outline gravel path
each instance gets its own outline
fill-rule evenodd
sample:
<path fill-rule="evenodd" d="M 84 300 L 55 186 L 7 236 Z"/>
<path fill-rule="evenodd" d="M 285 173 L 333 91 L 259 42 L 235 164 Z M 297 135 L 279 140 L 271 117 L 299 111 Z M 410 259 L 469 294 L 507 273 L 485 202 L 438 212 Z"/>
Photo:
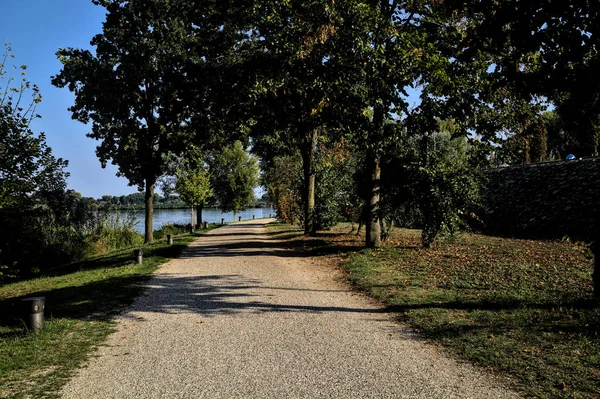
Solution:
<path fill-rule="evenodd" d="M 118 321 L 118 330 L 63 390 L 63 398 L 409 398 L 518 398 L 514 394 L 471 367 L 451 360 L 398 324 L 363 296 L 354 293 L 338 281 L 338 273 L 285 248 L 286 244 L 269 238 L 264 227 L 267 220 L 258 220 L 228 226 L 215 230 L 193 243 L 180 258 L 165 264 L 149 283 L 146 293 Z"/>

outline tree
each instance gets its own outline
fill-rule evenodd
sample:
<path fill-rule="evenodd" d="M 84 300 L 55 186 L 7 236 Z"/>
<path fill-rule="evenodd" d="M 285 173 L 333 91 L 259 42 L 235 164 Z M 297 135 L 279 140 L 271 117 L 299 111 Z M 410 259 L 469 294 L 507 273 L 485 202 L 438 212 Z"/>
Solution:
<path fill-rule="evenodd" d="M 26 79 L 26 66 L 16 67 L 11 68 L 6 62 L 12 57 L 10 46 L 6 45 L 6 51 L 0 63 L 0 135 L 1 139 L 0 144 L 0 210 L 5 209 L 29 207 L 34 200 L 34 194 L 46 191 L 65 190 L 68 173 L 63 170 L 69 165 L 67 161 L 53 156 L 51 148 L 46 144 L 44 132 L 36 136 L 29 126 L 32 120 L 39 117 L 35 111 L 36 105 L 41 102 L 41 96 L 36 85 L 32 85 Z M 18 80 L 14 86 L 15 79 L 12 74 L 17 70 L 19 74 Z M 28 95 L 32 98 L 24 104 Z"/>
<path fill-rule="evenodd" d="M 330 95 L 337 83 L 329 73 L 331 53 L 335 51 L 335 36 L 340 22 L 336 16 L 339 5 L 332 1 L 312 2 L 274 2 L 264 2 L 264 14 L 256 24 L 255 40 L 248 43 L 249 55 L 246 64 L 253 72 L 256 82 L 251 91 L 250 109 L 253 113 L 252 118 L 255 122 L 253 136 L 253 152 L 258 153 L 269 162 L 277 156 L 294 156 L 298 150 L 302 160 L 302 195 L 303 217 L 305 234 L 313 234 L 316 228 L 315 219 L 316 170 L 315 159 L 320 141 L 334 131 L 325 127 L 333 120 L 328 113 Z"/>
<path fill-rule="evenodd" d="M 506 2 L 487 1 L 441 2 L 438 6 L 448 14 L 458 15 L 462 19 L 468 21 L 462 35 L 461 46 L 467 50 L 463 52 L 465 57 L 481 52 L 486 52 L 494 59 L 493 73 L 500 76 L 503 81 L 526 99 L 547 99 L 556 106 L 556 111 L 564 121 L 570 121 L 578 125 L 578 140 L 581 146 L 579 155 L 593 155 L 598 149 L 598 118 L 600 114 L 600 79 L 596 72 L 600 63 L 598 52 L 600 38 L 596 28 L 600 22 L 600 4 L 587 0 L 579 0 L 564 2 L 552 2 L 545 0 L 521 0 Z"/>
<path fill-rule="evenodd" d="M 411 9 L 413 2 L 390 1 L 378 1 L 366 3 L 358 1 L 348 1 L 344 8 L 340 7 L 341 18 L 344 22 L 337 32 L 337 46 L 344 50 L 331 56 L 331 63 L 336 66 L 333 70 L 340 74 L 336 77 L 342 82 L 332 101 L 338 104 L 338 113 L 342 115 L 343 122 L 352 132 L 349 137 L 355 146 L 363 150 L 365 171 L 361 174 L 367 177 L 367 187 L 364 193 L 366 223 L 366 247 L 377 247 L 381 245 L 380 203 L 381 163 L 386 146 L 398 139 L 398 124 L 389 122 L 407 117 L 409 109 L 406 89 L 416 85 L 417 79 L 423 75 L 425 44 L 425 32 L 421 24 L 422 16 Z"/>
<path fill-rule="evenodd" d="M 303 191 L 301 182 L 302 176 L 302 161 L 300 155 L 297 154 L 293 156 L 276 156 L 266 165 L 262 165 L 261 185 L 266 187 L 269 196 L 274 202 L 278 217 L 287 223 L 294 224 L 300 221 L 303 217 L 302 191 Z"/>
<path fill-rule="evenodd" d="M 185 1 L 155 1 L 94 0 L 94 3 L 106 7 L 107 14 L 102 33 L 95 36 L 90 43 L 95 47 L 95 54 L 87 50 L 69 48 L 58 50 L 57 55 L 64 68 L 51 80 L 56 87 L 68 87 L 75 95 L 75 104 L 69 108 L 75 120 L 91 125 L 91 132 L 87 135 L 101 142 L 96 152 L 104 168 L 109 160 L 118 167 L 118 175 L 126 177 L 131 185 L 136 185 L 145 191 L 145 242 L 153 242 L 152 216 L 154 188 L 158 177 L 164 173 L 167 153 L 181 154 L 193 133 L 189 122 L 193 115 L 192 108 L 186 102 L 185 90 L 191 85 L 189 71 L 193 64 L 189 50 L 194 45 L 191 22 L 185 19 L 189 12 L 190 3 Z M 196 62 L 202 54 L 193 54 Z"/>
<path fill-rule="evenodd" d="M 7 275 L 11 277 L 29 273 L 36 268 L 41 268 L 37 261 L 44 259 L 43 265 L 50 265 L 61 260 L 61 254 L 50 251 L 47 244 L 56 234 L 56 229 L 45 234 L 47 229 L 53 229 L 56 220 L 63 225 L 65 221 L 61 214 L 65 210 L 60 208 L 61 198 L 65 195 L 67 173 L 65 169 L 69 163 L 61 158 L 55 158 L 46 142 L 44 133 L 36 134 L 29 128 L 32 120 L 39 117 L 35 111 L 36 105 L 42 100 L 38 88 L 26 79 L 26 66 L 12 67 L 6 63 L 13 58 L 10 47 L 6 44 L 6 52 L 0 62 L 0 235 L 4 238 L 0 243 L 0 280 Z"/>
<path fill-rule="evenodd" d="M 194 168 L 190 167 L 189 163 L 185 163 L 183 167 L 181 167 L 177 170 L 177 174 L 175 182 L 175 190 L 179 195 L 183 201 L 193 208 L 197 206 L 198 225 L 201 225 L 202 221 L 201 216 L 202 210 L 208 198 L 212 195 L 212 191 L 210 175 L 207 169 L 199 167 Z M 193 220 L 192 222 L 192 231 L 193 229 Z"/>
<path fill-rule="evenodd" d="M 215 197 L 222 211 L 226 212 L 233 211 L 235 216 L 237 212 L 246 208 L 252 201 L 254 197 L 254 190 L 258 181 L 258 167 L 256 158 L 247 152 L 240 141 L 235 141 L 232 145 L 225 147 L 222 151 L 215 153 L 209 163 L 210 167 L 212 185 Z"/>

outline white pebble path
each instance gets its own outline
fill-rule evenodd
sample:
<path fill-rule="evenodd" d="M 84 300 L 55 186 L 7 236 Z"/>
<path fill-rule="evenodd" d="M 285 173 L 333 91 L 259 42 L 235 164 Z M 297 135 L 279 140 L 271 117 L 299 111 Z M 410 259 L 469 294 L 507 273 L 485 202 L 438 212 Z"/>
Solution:
<path fill-rule="evenodd" d="M 518 398 L 516 394 L 501 386 L 496 379 L 469 366 L 450 359 L 434 346 L 424 342 L 363 296 L 354 293 L 339 280 L 339 273 L 285 248 L 285 243 L 268 238 L 264 225 L 268 219 L 238 223 L 217 229 L 198 239 L 177 259 L 168 262 L 155 274 L 143 296 L 126 312 L 118 318 L 118 329 L 65 387 L 61 393 L 64 398 L 318 398 Z"/>

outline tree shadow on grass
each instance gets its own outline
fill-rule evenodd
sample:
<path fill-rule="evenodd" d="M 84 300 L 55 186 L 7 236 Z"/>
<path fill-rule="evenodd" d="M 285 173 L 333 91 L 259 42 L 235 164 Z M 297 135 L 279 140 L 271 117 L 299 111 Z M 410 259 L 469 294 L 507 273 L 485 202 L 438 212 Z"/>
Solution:
<path fill-rule="evenodd" d="M 38 277 L 56 277 L 83 271 L 101 269 L 111 269 L 121 267 L 135 262 L 133 251 L 137 248 L 143 247 L 144 257 L 154 256 L 158 256 L 166 258 L 176 258 L 188 245 L 176 242 L 172 245 L 168 246 L 141 246 L 118 250 L 114 253 L 110 255 L 102 255 L 84 260 L 53 268 L 48 270 Z"/>

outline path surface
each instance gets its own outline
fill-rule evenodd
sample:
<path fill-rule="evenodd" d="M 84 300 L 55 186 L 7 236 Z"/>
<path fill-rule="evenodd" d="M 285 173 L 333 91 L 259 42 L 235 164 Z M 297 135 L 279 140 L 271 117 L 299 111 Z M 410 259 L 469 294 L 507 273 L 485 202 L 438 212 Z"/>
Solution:
<path fill-rule="evenodd" d="M 362 296 L 355 294 L 334 278 L 335 272 L 321 266 L 293 251 L 285 249 L 285 243 L 271 239 L 266 233 L 263 219 L 220 228 L 194 242 L 181 257 L 164 265 L 150 282 L 146 294 L 119 318 L 118 330 L 63 390 L 63 398 L 416 398 L 517 398 L 515 394 L 494 384 L 491 377 L 447 358 L 436 349 L 393 321 L 389 316 Z"/>

